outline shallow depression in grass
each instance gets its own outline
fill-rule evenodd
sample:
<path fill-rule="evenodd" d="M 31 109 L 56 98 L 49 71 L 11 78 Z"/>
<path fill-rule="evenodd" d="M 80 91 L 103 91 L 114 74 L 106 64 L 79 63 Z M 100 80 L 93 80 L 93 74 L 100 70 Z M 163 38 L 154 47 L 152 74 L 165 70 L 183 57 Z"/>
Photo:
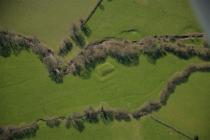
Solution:
<path fill-rule="evenodd" d="M 113 73 L 115 69 L 115 68 L 111 63 L 105 62 L 107 63 L 102 64 L 98 66 L 97 66 L 96 70 L 96 74 L 97 74 L 99 80 L 103 81 L 114 75 Z"/>

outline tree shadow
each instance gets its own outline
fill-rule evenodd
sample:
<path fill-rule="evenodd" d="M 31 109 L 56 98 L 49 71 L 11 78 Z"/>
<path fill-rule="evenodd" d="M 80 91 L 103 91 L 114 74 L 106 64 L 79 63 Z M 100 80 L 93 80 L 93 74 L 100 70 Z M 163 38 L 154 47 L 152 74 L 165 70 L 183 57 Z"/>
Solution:
<path fill-rule="evenodd" d="M 81 120 L 77 119 L 79 120 L 74 120 L 74 123 L 72 124 L 73 128 L 74 128 L 80 132 L 83 132 L 85 128 L 85 126 L 83 120 Z"/>

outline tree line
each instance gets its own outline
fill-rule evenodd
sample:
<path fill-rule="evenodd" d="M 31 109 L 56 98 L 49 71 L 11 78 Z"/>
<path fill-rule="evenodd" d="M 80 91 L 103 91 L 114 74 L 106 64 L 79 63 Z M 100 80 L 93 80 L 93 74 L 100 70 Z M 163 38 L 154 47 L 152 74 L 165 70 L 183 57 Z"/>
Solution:
<path fill-rule="evenodd" d="M 192 64 L 190 65 L 180 72 L 176 73 L 167 81 L 165 86 L 164 87 L 161 91 L 160 94 L 160 102 L 162 105 L 166 105 L 166 104 L 168 100 L 168 99 L 172 93 L 173 93 L 176 88 L 176 86 L 186 82 L 191 74 L 195 72 L 210 72 L 210 63 L 204 63 L 202 64 Z"/>
<path fill-rule="evenodd" d="M 27 137 L 31 137 L 35 136 L 37 131 L 38 131 L 39 127 L 38 123 L 36 122 L 30 124 L 19 126 L 10 126 L 5 128 L 0 128 L 1 129 L 2 129 L 2 133 L 0 133 L 0 136 L 1 140 L 9 140 L 22 139 Z"/>
<path fill-rule="evenodd" d="M 204 47 L 199 47 L 190 45 L 186 45 L 178 42 L 170 42 L 172 37 L 178 40 L 181 38 L 193 38 L 203 37 L 199 33 L 197 36 L 195 35 L 172 36 L 166 36 L 165 39 L 167 41 L 163 41 L 164 36 L 156 36 L 146 37 L 139 41 L 133 42 L 125 40 L 107 39 L 90 44 L 83 48 L 79 54 L 67 63 L 65 63 L 57 57 L 52 50 L 48 48 L 43 44 L 35 37 L 26 37 L 22 35 L 14 33 L 2 31 L 0 33 L 0 55 L 6 57 L 12 53 L 17 54 L 23 50 L 32 50 L 33 53 L 37 54 L 42 62 L 46 65 L 49 72 L 49 76 L 56 82 L 62 82 L 63 78 L 66 74 L 70 74 L 82 76 L 88 76 L 98 63 L 104 62 L 109 55 L 120 63 L 126 65 L 135 65 L 139 63 L 139 57 L 141 54 L 147 56 L 154 61 L 161 57 L 165 56 L 168 53 L 172 53 L 177 56 L 184 59 L 188 59 L 192 57 L 197 56 L 202 59 L 206 61 L 210 61 L 210 48 Z M 59 52 L 60 55 L 66 55 L 72 48 L 73 44 L 69 38 L 65 38 L 61 46 L 62 46 Z M 72 37 L 75 40 L 80 40 L 79 38 L 78 28 L 73 26 L 72 33 Z"/>

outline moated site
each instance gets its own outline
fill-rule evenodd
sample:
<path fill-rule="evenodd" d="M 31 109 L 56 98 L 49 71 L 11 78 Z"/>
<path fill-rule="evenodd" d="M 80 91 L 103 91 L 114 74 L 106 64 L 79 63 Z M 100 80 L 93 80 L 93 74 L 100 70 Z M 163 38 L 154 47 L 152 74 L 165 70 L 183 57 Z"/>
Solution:
<path fill-rule="evenodd" d="M 209 122 L 210 116 L 209 103 L 210 93 L 210 47 L 207 40 L 207 35 L 200 26 L 188 0 L 84 0 L 0 0 L 0 140 L 133 140 L 210 140 L 210 127 Z"/>

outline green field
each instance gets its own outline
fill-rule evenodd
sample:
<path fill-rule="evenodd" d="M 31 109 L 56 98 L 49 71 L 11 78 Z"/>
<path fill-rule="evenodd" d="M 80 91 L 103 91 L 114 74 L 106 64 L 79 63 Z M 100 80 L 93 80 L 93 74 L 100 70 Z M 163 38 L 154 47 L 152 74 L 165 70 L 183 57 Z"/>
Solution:
<path fill-rule="evenodd" d="M 187 83 L 177 87 L 176 91 L 175 91 L 174 95 L 172 95 L 168 102 L 167 106 L 161 109 L 160 112 L 154 114 L 158 117 L 158 118 L 172 125 L 181 130 L 187 134 L 191 136 L 195 136 L 196 135 L 200 136 L 200 140 L 208 140 L 210 135 L 209 133 L 210 127 L 208 123 L 210 116 L 209 104 L 210 92 L 209 82 L 210 80 L 210 74 L 208 73 L 195 73 L 197 74 L 192 75 Z"/>
<path fill-rule="evenodd" d="M 70 76 L 65 77 L 63 84 L 57 84 L 50 80 L 46 69 L 34 55 L 24 52 L 17 57 L 15 55 L 5 59 L 1 58 L 0 63 L 1 67 L 0 71 L 1 83 L 0 106 L 5 106 L 0 109 L 0 124 L 17 124 L 23 122 L 29 122 L 38 118 L 41 118 L 49 116 L 67 115 L 71 112 L 76 111 L 80 111 L 84 109 L 88 106 L 96 106 L 105 105 L 113 107 L 122 108 L 129 110 L 133 110 L 141 106 L 146 101 L 147 101 L 160 96 L 158 94 L 164 83 L 173 73 L 182 69 L 191 62 L 201 62 L 196 58 L 189 60 L 191 61 L 181 60 L 175 56 L 169 55 L 159 60 L 154 64 L 150 63 L 146 57 L 141 56 L 139 65 L 135 66 L 126 66 L 119 64 L 114 60 L 110 58 L 106 62 L 115 67 L 115 69 L 104 81 L 99 77 L 97 71 L 93 71 L 91 77 L 88 79 L 84 79 L 80 77 Z M 96 69 L 102 66 L 98 65 Z"/>
<path fill-rule="evenodd" d="M 12 31 L 18 32 L 27 35 L 34 35 L 38 37 L 42 41 L 54 49 L 56 49 L 65 36 L 69 36 L 70 28 L 73 24 L 77 24 L 81 18 L 86 18 L 89 14 L 96 4 L 96 0 L 57 0 L 0 0 L 0 29 L 6 29 Z"/>
<path fill-rule="evenodd" d="M 90 37 L 90 41 L 94 41 L 96 39 L 102 39 L 105 37 L 115 37 L 126 38 L 134 40 L 138 40 L 145 36 L 167 34 L 180 34 L 192 32 L 196 32 L 201 31 L 196 21 L 189 4 L 188 0 L 169 0 L 171 1 L 165 0 L 112 0 L 110 3 L 108 0 L 104 0 L 103 5 L 105 9 L 98 9 L 95 14 L 92 18 L 88 23 L 89 26 L 92 30 L 92 34 Z M 132 29 L 136 29 L 134 31 L 121 33 L 123 31 L 127 31 Z"/>
<path fill-rule="evenodd" d="M 49 78 L 47 69 L 40 61 L 37 56 L 29 52 L 23 51 L 17 56 L 12 55 L 6 58 L 0 57 L 0 126 L 21 124 L 31 122 L 39 118 L 67 115 L 74 112 L 80 112 L 89 106 L 98 107 L 102 106 L 112 107 L 129 111 L 137 109 L 147 101 L 159 98 L 159 93 L 166 81 L 176 72 L 181 70 L 191 63 L 200 63 L 202 61 L 196 57 L 188 60 L 184 60 L 170 54 L 157 60 L 156 63 L 152 63 L 146 56 L 140 56 L 138 65 L 130 66 L 119 64 L 116 60 L 109 58 L 102 64 L 97 65 L 95 69 L 91 72 L 91 76 L 85 79 L 81 77 L 69 75 L 65 77 L 63 83 L 57 84 Z M 101 7 L 96 12 L 87 24 L 90 28 L 92 32 L 90 36 L 86 38 L 87 42 L 91 42 L 102 39 L 106 37 L 116 37 L 134 40 L 140 40 L 142 37 L 150 35 L 181 34 L 192 32 L 199 32 L 200 28 L 195 19 L 187 0 L 104 0 Z M 52 0 L 0 0 L 0 30 L 5 29 L 21 33 L 25 35 L 35 35 L 50 47 L 56 50 L 61 40 L 69 34 L 69 27 L 74 23 L 78 23 L 79 19 L 87 16 L 96 4 L 97 0 L 64 0 L 60 1 Z M 209 136 L 208 131 L 210 128 L 207 122 L 210 117 L 208 98 L 210 95 L 210 88 L 208 87 L 210 80 L 210 74 L 204 73 L 196 73 L 190 78 L 188 82 L 178 87 L 169 100 L 167 106 L 152 115 L 170 124 L 183 131 L 190 136 L 198 135 L 203 140 L 209 140 Z M 139 121 L 133 120 L 129 122 L 114 122 L 107 124 L 100 123 L 96 124 L 85 123 L 85 130 L 81 133 L 74 129 L 66 129 L 63 124 L 58 128 L 49 128 L 41 123 L 40 128 L 35 137 L 27 139 L 38 140 L 64 140 L 68 139 L 85 140 L 163 140 L 167 139 L 172 140 L 187 140 L 186 138 L 167 128 L 156 122 L 149 117 L 145 117 Z M 63 59 L 67 61 L 75 56 L 81 49 L 75 46 L 72 51 Z"/>

